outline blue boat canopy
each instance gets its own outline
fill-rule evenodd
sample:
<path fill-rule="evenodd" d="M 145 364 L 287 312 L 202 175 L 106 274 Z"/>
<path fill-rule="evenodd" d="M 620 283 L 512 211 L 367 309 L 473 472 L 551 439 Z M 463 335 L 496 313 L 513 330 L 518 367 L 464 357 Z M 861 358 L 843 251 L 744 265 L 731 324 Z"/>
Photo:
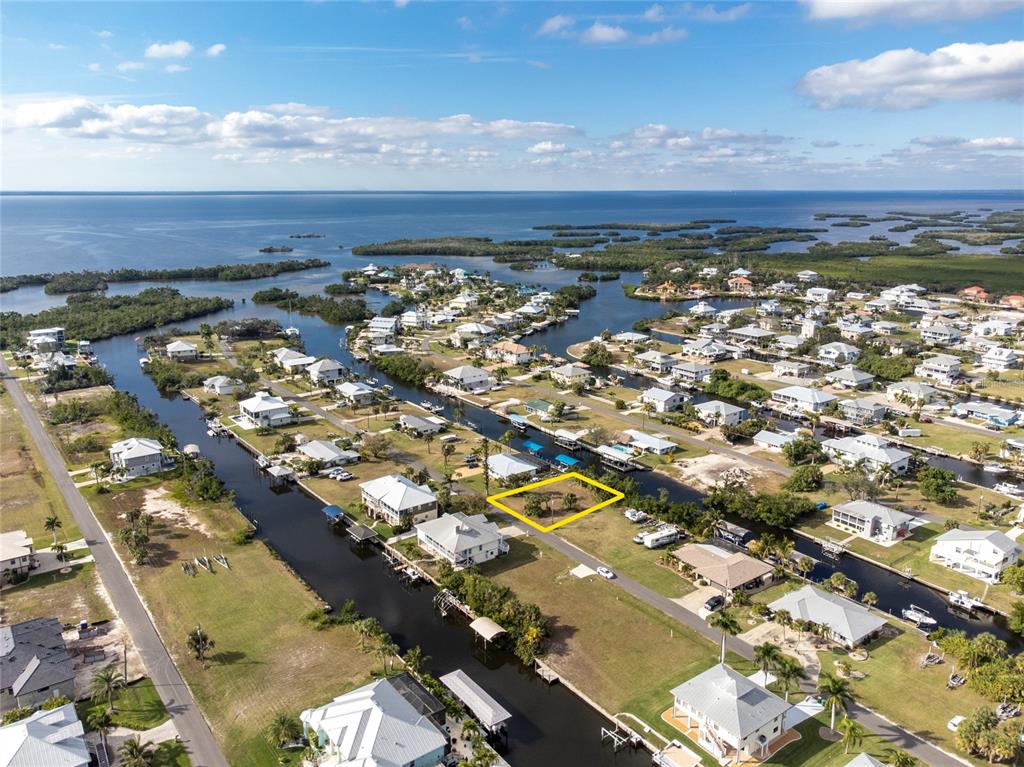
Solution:
<path fill-rule="evenodd" d="M 529 441 L 524 441 L 523 445 L 528 451 L 533 452 L 538 452 L 543 449 L 543 446 L 535 442 Z"/>
<path fill-rule="evenodd" d="M 524 416 L 516 414 L 509 414 L 509 420 L 513 423 L 517 423 L 528 424 L 527 420 Z"/>
<path fill-rule="evenodd" d="M 336 520 L 343 516 L 345 511 L 340 507 L 334 504 L 323 507 L 322 511 L 330 520 Z"/>
<path fill-rule="evenodd" d="M 573 457 L 563 454 L 557 454 L 554 459 L 557 462 L 566 466 L 577 466 L 580 462 L 579 460 Z"/>

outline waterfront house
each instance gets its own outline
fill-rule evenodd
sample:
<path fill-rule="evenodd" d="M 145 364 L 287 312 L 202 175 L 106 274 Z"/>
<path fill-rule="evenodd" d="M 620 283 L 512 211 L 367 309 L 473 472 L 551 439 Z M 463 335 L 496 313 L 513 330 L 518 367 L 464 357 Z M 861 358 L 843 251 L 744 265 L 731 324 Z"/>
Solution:
<path fill-rule="evenodd" d="M 0 626 L 0 667 L 4 668 L 0 690 L 0 711 L 5 712 L 19 706 L 38 706 L 50 697 L 62 695 L 75 700 L 75 676 L 72 659 L 67 650 L 62 634 L 62 626 L 58 618 L 35 618 L 23 622 Z"/>
<path fill-rule="evenodd" d="M 476 293 L 472 291 L 464 291 L 450 301 L 448 305 L 451 309 L 465 312 L 476 308 L 478 304 L 478 297 Z"/>
<path fill-rule="evenodd" d="M 697 333 L 699 337 L 708 338 L 716 338 L 724 335 L 728 328 L 726 324 L 718 322 L 713 322 L 701 326 L 698 328 Z"/>
<path fill-rule="evenodd" d="M 878 423 L 883 420 L 888 408 L 885 405 L 870 397 L 860 398 L 840 401 L 838 406 L 843 416 L 847 420 L 860 425 L 868 425 Z"/>
<path fill-rule="evenodd" d="M 989 319 L 976 324 L 971 328 L 970 335 L 975 338 L 1006 337 L 1014 335 L 1016 327 L 1016 323 L 1000 319 Z"/>
<path fill-rule="evenodd" d="M 695 741 L 702 748 L 724 763 L 738 763 L 752 757 L 757 760 L 774 750 L 772 745 L 786 734 L 785 716 L 792 706 L 781 698 L 724 664 L 720 663 L 674 688 L 671 716 L 690 731 L 696 730 Z"/>
<path fill-rule="evenodd" d="M 368 405 L 374 402 L 377 392 L 374 388 L 360 381 L 350 381 L 336 385 L 336 390 L 340 399 L 349 405 L 355 407 Z"/>
<path fill-rule="evenodd" d="M 719 312 L 716 308 L 710 304 L 704 301 L 701 301 L 688 309 L 688 313 L 698 318 L 709 318 L 714 316 Z"/>
<path fill-rule="evenodd" d="M 184 341 L 176 340 L 167 344 L 165 348 L 166 356 L 172 360 L 181 361 L 192 361 L 198 358 L 198 347 L 194 344 Z"/>
<path fill-rule="evenodd" d="M 331 385 L 337 382 L 341 378 L 343 367 L 338 361 L 328 358 L 318 360 L 305 368 L 310 379 L 314 384 L 327 385 Z"/>
<path fill-rule="evenodd" d="M 828 304 L 833 303 L 836 299 L 836 291 L 832 289 L 820 287 L 811 287 L 805 293 L 805 300 L 812 303 L 821 304 Z"/>
<path fill-rule="evenodd" d="M 831 640 L 849 649 L 862 645 L 877 636 L 886 624 L 885 619 L 873 613 L 861 604 L 833 593 L 823 591 L 811 585 L 805 585 L 799 589 L 789 592 L 769 605 L 772 611 L 786 610 L 794 620 L 804 620 L 828 627 Z"/>
<path fill-rule="evenodd" d="M 61 327 L 49 327 L 29 330 L 27 336 L 27 342 L 30 348 L 37 352 L 59 351 L 63 346 L 66 340 L 65 332 L 65 328 Z"/>
<path fill-rule="evenodd" d="M 922 342 L 928 344 L 945 346 L 949 346 L 960 342 L 961 338 L 961 333 L 956 327 L 943 324 L 935 324 L 920 330 L 920 337 Z"/>
<path fill-rule="evenodd" d="M 771 345 L 782 352 L 794 352 L 807 340 L 799 336 L 795 336 L 790 334 L 786 334 L 774 338 Z"/>
<path fill-rule="evenodd" d="M 83 725 L 79 720 L 74 703 L 68 703 L 49 710 L 38 710 L 28 716 L 0 728 L 0 767 L 86 767 L 92 763 L 93 758 L 86 742 Z"/>
<path fill-rule="evenodd" d="M 485 357 L 489 360 L 496 361 L 511 366 L 526 364 L 534 359 L 533 351 L 528 346 L 509 340 L 504 340 L 496 343 L 485 350 Z"/>
<path fill-rule="evenodd" d="M 774 331 L 751 325 L 741 327 L 732 329 L 727 331 L 727 335 L 738 342 L 750 346 L 755 346 L 759 347 L 766 346 L 771 338 L 777 334 Z"/>
<path fill-rule="evenodd" d="M 772 369 L 772 375 L 777 378 L 787 377 L 800 378 L 805 378 L 811 376 L 811 367 L 808 363 L 787 360 L 783 360 L 774 363 Z M 789 337 L 796 339 L 798 347 L 800 343 L 800 339 L 796 337 Z"/>
<path fill-rule="evenodd" d="M 425 311 L 409 310 L 400 315 L 399 319 L 401 328 L 405 330 L 426 329 L 430 327 L 429 317 Z"/>
<path fill-rule="evenodd" d="M 204 391 L 221 396 L 233 394 L 241 388 L 243 384 L 240 380 L 221 375 L 216 375 L 204 380 L 203 385 Z"/>
<path fill-rule="evenodd" d="M 727 282 L 728 289 L 733 292 L 744 293 L 752 293 L 754 288 L 752 281 L 746 277 L 742 276 L 737 276 L 729 279 Z"/>
<path fill-rule="evenodd" d="M 418 546 L 439 559 L 445 560 L 456 567 L 471 567 L 492 560 L 509 551 L 509 547 L 497 524 L 488 521 L 484 514 L 468 516 L 460 512 L 443 515 L 435 519 L 419 523 L 415 526 Z"/>
<path fill-rule="evenodd" d="M 31 570 L 39 565 L 35 555 L 33 539 L 22 530 L 14 530 L 0 533 L 0 585 L 5 585 L 15 578 L 28 575 Z"/>
<path fill-rule="evenodd" d="M 435 518 L 438 511 L 437 497 L 426 485 L 418 485 L 404 476 L 396 475 L 385 475 L 360 484 L 363 505 L 370 518 L 378 518 L 393 526 L 404 524 L 413 524 Z"/>
<path fill-rule="evenodd" d="M 886 389 L 886 396 L 890 401 L 899 402 L 907 402 L 913 405 L 924 405 L 929 403 L 938 395 L 938 391 L 933 387 L 922 383 L 906 381 L 890 384 Z"/>
<path fill-rule="evenodd" d="M 122 476 L 127 479 L 159 473 L 173 466 L 173 462 L 164 453 L 162 445 L 157 441 L 149 438 L 133 437 L 112 444 L 108 452 L 110 460 L 113 466 L 113 472 Z"/>
<path fill-rule="evenodd" d="M 690 341 L 683 345 L 680 353 L 686 357 L 707 362 L 713 362 L 736 356 L 743 351 L 739 348 L 705 337 L 701 337 Z"/>
<path fill-rule="evenodd" d="M 891 542 L 906 537 L 910 531 L 910 524 L 915 517 L 880 504 L 864 500 L 858 500 L 841 504 L 832 508 L 832 524 L 843 530 L 854 533 L 865 539 L 881 542 Z"/>
<path fill-rule="evenodd" d="M 777 453 L 782 452 L 785 445 L 797 439 L 797 434 L 789 432 L 778 432 L 764 429 L 755 434 L 752 440 L 753 444 L 764 450 Z"/>
<path fill-rule="evenodd" d="M 975 285 L 965 288 L 959 292 L 966 300 L 983 303 L 988 301 L 989 297 L 989 293 L 984 288 Z"/>
<path fill-rule="evenodd" d="M 516 484 L 528 481 L 536 476 L 541 468 L 536 465 L 512 455 L 503 453 L 488 456 L 487 463 L 490 476 L 507 485 Z"/>
<path fill-rule="evenodd" d="M 873 322 L 871 326 L 875 333 L 882 336 L 892 336 L 898 334 L 900 331 L 900 326 L 896 323 L 882 320 L 882 321 Z"/>
<path fill-rule="evenodd" d="M 485 392 L 491 387 L 491 377 L 488 371 L 469 365 L 462 365 L 443 372 L 445 382 L 463 391 L 472 392 Z"/>
<path fill-rule="evenodd" d="M 707 382 L 710 378 L 713 368 L 709 365 L 701 363 L 691 362 L 686 362 L 673 365 L 671 372 L 675 379 L 682 383 L 689 384 L 699 384 Z"/>
<path fill-rule="evenodd" d="M 240 418 L 253 428 L 266 427 L 275 427 L 291 423 L 294 419 L 289 405 L 283 400 L 265 391 L 260 391 L 249 398 L 239 403 Z"/>
<path fill-rule="evenodd" d="M 1000 346 L 996 346 L 987 350 L 981 358 L 981 362 L 988 370 L 1001 372 L 1017 368 L 1020 364 L 1020 360 L 1017 352 L 1012 348 Z"/>
<path fill-rule="evenodd" d="M 452 335 L 450 340 L 455 347 L 466 347 L 479 345 L 489 343 L 497 331 L 491 326 L 482 323 L 474 322 L 469 322 L 458 325 Z"/>
<path fill-rule="evenodd" d="M 830 403 L 839 399 L 834 395 L 820 390 L 807 387 L 794 385 L 773 391 L 771 395 L 771 402 L 785 410 L 809 413 L 822 413 Z"/>
<path fill-rule="evenodd" d="M 60 351 L 41 353 L 33 355 L 34 363 L 30 366 L 35 370 L 46 372 L 63 369 L 67 370 L 77 367 L 78 362 L 74 356 Z"/>
<path fill-rule="evenodd" d="M 629 439 L 628 445 L 643 452 L 662 455 L 671 453 L 679 447 L 678 445 L 667 438 L 649 434 L 640 430 L 628 429 L 622 433 Z"/>
<path fill-rule="evenodd" d="M 644 343 L 649 340 L 649 336 L 643 333 L 632 331 L 623 331 L 612 336 L 612 341 L 625 345 L 635 345 Z"/>
<path fill-rule="evenodd" d="M 570 363 L 553 368 L 550 372 L 550 376 L 553 381 L 562 386 L 571 387 L 578 385 L 586 385 L 591 378 L 592 374 L 590 370 Z"/>
<path fill-rule="evenodd" d="M 732 552 L 709 543 L 691 543 L 683 546 L 673 552 L 673 556 L 690 569 L 697 578 L 704 580 L 727 596 L 735 591 L 753 592 L 766 587 L 774 581 L 774 567 L 768 563 L 740 552 Z"/>
<path fill-rule="evenodd" d="M 823 449 L 833 462 L 841 466 L 853 466 L 860 465 L 869 476 L 873 476 L 887 466 L 895 474 L 906 474 L 912 454 L 894 447 L 887 440 L 872 434 L 860 434 L 862 435 L 825 440 L 822 444 Z"/>
<path fill-rule="evenodd" d="M 939 354 L 925 359 L 914 368 L 914 375 L 918 377 L 937 381 L 948 385 L 956 381 L 961 376 L 961 359 L 953 355 L 945 354 Z"/>
<path fill-rule="evenodd" d="M 1006 567 L 1017 564 L 1020 558 L 1021 548 L 1014 541 L 1002 532 L 991 530 L 978 530 L 952 529 L 935 538 L 929 554 L 929 561 L 939 564 L 950 569 L 989 583 L 997 583 Z"/>
<path fill-rule="evenodd" d="M 402 430 L 409 432 L 417 436 L 430 435 L 437 434 L 446 428 L 445 424 L 442 420 L 435 418 L 426 418 L 410 414 L 402 414 L 399 419 L 399 425 Z"/>
<path fill-rule="evenodd" d="M 673 357 L 656 350 L 650 350 L 634 356 L 635 362 L 640 366 L 653 372 L 661 373 L 668 372 L 677 361 Z"/>
<path fill-rule="evenodd" d="M 292 353 L 282 357 L 279 361 L 280 366 L 287 372 L 294 375 L 306 371 L 312 365 L 317 362 L 315 357 L 298 353 L 291 350 L 286 350 Z"/>
<path fill-rule="evenodd" d="M 818 359 L 824 362 L 836 365 L 841 365 L 854 362 L 860 357 L 860 350 L 856 347 L 846 343 L 840 342 L 832 342 L 819 347 L 817 355 Z"/>
<path fill-rule="evenodd" d="M 1012 425 L 1019 420 L 1019 411 L 989 402 L 974 400 L 956 403 L 951 408 L 951 415 L 958 417 L 979 419 L 998 426 L 1004 427 Z"/>
<path fill-rule="evenodd" d="M 656 413 L 663 413 L 673 411 L 682 405 L 686 400 L 686 395 L 659 388 L 649 388 L 642 393 L 639 398 L 641 403 L 652 405 Z"/>
<path fill-rule="evenodd" d="M 756 307 L 755 312 L 758 316 L 765 317 L 770 317 L 779 316 L 783 313 L 782 304 L 776 299 L 768 299 L 759 303 Z"/>
<path fill-rule="evenodd" d="M 695 408 L 698 418 L 705 424 L 711 426 L 721 426 L 738 424 L 748 417 L 748 412 L 744 408 L 716 400 L 712 400 L 698 404 Z"/>
<path fill-rule="evenodd" d="M 819 277 L 818 273 L 811 270 L 802 270 L 796 274 L 797 278 L 799 282 L 807 283 L 816 282 Z"/>
<path fill-rule="evenodd" d="M 311 734 L 312 745 L 320 753 L 314 762 L 318 767 L 437 767 L 444 759 L 448 744 L 446 736 L 431 719 L 419 710 L 398 691 L 393 680 L 381 679 L 351 691 L 320 707 L 302 711 L 299 717 L 305 730 Z"/>
<path fill-rule="evenodd" d="M 825 378 L 826 381 L 836 387 L 846 389 L 862 389 L 870 387 L 876 376 L 860 370 L 852 366 L 847 366 L 830 372 L 826 373 Z"/>
<path fill-rule="evenodd" d="M 298 451 L 308 459 L 314 461 L 319 461 L 326 467 L 351 464 L 358 462 L 360 457 L 358 452 L 342 449 L 332 442 L 325 440 L 312 440 L 299 446 Z"/>

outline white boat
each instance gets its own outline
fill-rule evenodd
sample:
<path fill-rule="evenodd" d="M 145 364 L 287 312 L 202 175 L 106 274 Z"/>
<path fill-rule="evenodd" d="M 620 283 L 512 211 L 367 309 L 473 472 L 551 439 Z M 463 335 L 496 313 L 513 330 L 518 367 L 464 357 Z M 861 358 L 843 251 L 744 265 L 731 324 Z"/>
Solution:
<path fill-rule="evenodd" d="M 419 404 L 421 408 L 433 413 L 433 409 L 434 405 L 428 401 L 421 401 Z"/>
<path fill-rule="evenodd" d="M 1024 489 L 1019 486 L 1012 483 L 1004 482 L 995 485 L 993 489 L 997 492 L 1016 497 L 1024 497 Z"/>
<path fill-rule="evenodd" d="M 286 336 L 293 337 L 298 337 L 301 335 L 301 331 L 297 328 L 293 326 L 290 326 L 284 330 Z"/>
<path fill-rule="evenodd" d="M 957 590 L 948 593 L 948 598 L 951 605 L 968 611 L 972 611 L 976 609 L 986 607 L 983 601 L 972 596 L 966 590 Z"/>
<path fill-rule="evenodd" d="M 983 467 L 983 471 L 994 474 L 1003 474 L 1007 473 L 1008 469 L 1004 466 L 1000 464 L 985 464 Z"/>
<path fill-rule="evenodd" d="M 378 384 L 379 382 L 377 378 L 368 378 L 366 382 L 367 382 L 368 385 L 374 386 Z"/>
<path fill-rule="evenodd" d="M 922 628 L 929 628 L 937 625 L 936 619 L 932 618 L 927 610 L 911 604 L 909 607 L 902 610 L 902 617 L 912 623 Z"/>

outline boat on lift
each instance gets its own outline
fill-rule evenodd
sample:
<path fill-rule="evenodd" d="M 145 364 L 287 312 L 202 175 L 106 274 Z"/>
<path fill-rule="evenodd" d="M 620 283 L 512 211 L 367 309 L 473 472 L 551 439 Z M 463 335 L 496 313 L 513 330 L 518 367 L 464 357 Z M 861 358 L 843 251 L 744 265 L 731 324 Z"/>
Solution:
<path fill-rule="evenodd" d="M 916 625 L 920 628 L 932 628 L 937 626 L 937 620 L 931 616 L 927 610 L 912 604 L 908 608 L 902 609 L 901 614 L 904 619 Z"/>
<path fill-rule="evenodd" d="M 465 420 L 464 425 L 469 429 L 475 431 L 479 429 L 478 425 L 474 422 L 469 420 Z"/>
<path fill-rule="evenodd" d="M 966 590 L 958 590 L 948 592 L 948 597 L 950 604 L 954 607 L 970 611 L 986 607 L 985 603 L 981 600 L 972 596 Z"/>
<path fill-rule="evenodd" d="M 993 474 L 1004 474 L 1008 472 L 1008 468 L 1000 464 L 985 464 L 983 467 L 983 471 Z"/>
<path fill-rule="evenodd" d="M 1007 482 L 1002 482 L 995 485 L 993 489 L 998 492 L 1014 497 L 1024 497 L 1024 488 L 1015 484 Z"/>
<path fill-rule="evenodd" d="M 284 331 L 285 335 L 292 338 L 296 338 L 301 336 L 301 331 L 297 328 L 293 326 L 288 326 Z"/>

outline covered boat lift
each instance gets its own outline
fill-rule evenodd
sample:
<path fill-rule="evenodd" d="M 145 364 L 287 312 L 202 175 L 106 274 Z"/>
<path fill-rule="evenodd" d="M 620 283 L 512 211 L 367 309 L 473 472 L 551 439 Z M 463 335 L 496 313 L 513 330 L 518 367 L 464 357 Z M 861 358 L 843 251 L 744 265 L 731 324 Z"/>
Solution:
<path fill-rule="evenodd" d="M 486 645 L 500 635 L 506 633 L 505 629 L 493 620 L 487 617 L 479 617 L 471 621 L 470 628 L 479 636 L 483 639 Z"/>
<path fill-rule="evenodd" d="M 461 669 L 456 670 L 440 677 L 440 681 L 465 705 L 486 731 L 493 734 L 505 731 L 507 722 L 512 715 Z"/>
<path fill-rule="evenodd" d="M 344 510 L 339 506 L 332 504 L 323 507 L 322 510 L 326 517 L 333 523 L 338 523 L 344 521 L 345 515 Z"/>
<path fill-rule="evenodd" d="M 516 414 L 510 414 L 508 417 L 511 425 L 519 431 L 525 431 L 529 424 L 528 420 L 523 416 Z"/>
<path fill-rule="evenodd" d="M 526 450 L 532 454 L 538 454 L 543 448 L 543 446 L 535 442 L 531 441 L 524 441 L 523 446 Z"/>
<path fill-rule="evenodd" d="M 562 472 L 573 470 L 580 464 L 579 460 L 571 456 L 561 453 L 555 456 L 554 461 L 558 470 Z"/>
<path fill-rule="evenodd" d="M 598 445 L 595 451 L 599 456 L 603 464 L 620 471 L 629 471 L 637 468 L 635 463 L 627 452 L 619 450 L 607 445 Z"/>
<path fill-rule="evenodd" d="M 349 527 L 348 532 L 352 539 L 357 543 L 371 542 L 378 537 L 377 533 L 369 527 L 359 523 L 355 523 Z"/>

